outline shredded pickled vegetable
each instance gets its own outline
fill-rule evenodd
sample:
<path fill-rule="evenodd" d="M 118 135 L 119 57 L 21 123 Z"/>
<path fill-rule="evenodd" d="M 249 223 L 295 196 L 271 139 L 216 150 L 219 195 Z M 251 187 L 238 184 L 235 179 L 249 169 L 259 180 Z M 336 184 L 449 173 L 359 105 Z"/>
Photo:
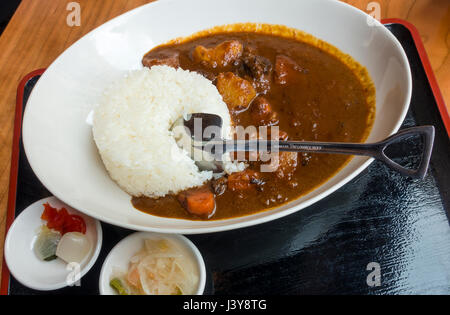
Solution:
<path fill-rule="evenodd" d="M 165 239 L 154 240 L 150 239 L 144 241 L 143 248 L 130 259 L 128 271 L 124 272 L 117 271 L 110 280 L 120 280 L 122 285 L 120 294 L 135 295 L 189 295 L 194 294 L 198 286 L 199 279 L 198 272 L 190 257 L 189 257 L 174 243 Z M 112 287 L 117 290 L 115 286 Z"/>

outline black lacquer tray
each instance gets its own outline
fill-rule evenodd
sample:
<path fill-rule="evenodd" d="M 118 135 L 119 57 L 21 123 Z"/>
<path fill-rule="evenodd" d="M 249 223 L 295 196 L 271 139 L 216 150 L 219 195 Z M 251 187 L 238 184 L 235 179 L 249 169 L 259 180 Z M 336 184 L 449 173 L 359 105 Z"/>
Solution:
<path fill-rule="evenodd" d="M 376 161 L 355 179 L 330 196 L 299 212 L 272 222 L 248 228 L 212 234 L 189 236 L 203 254 L 208 270 L 207 294 L 394 294 L 450 294 L 450 227 L 449 223 L 450 191 L 450 141 L 445 127 L 448 117 L 439 114 L 446 111 L 416 30 L 410 25 L 399 20 L 384 21 L 388 29 L 399 39 L 408 56 L 413 76 L 413 94 L 410 110 L 402 128 L 418 125 L 434 125 L 436 129 L 436 139 L 429 172 L 424 180 L 414 180 L 400 176 Z M 17 148 L 13 148 L 10 195 L 7 228 L 18 213 L 32 203 L 51 195 L 36 178 L 27 161 L 18 131 Z M 15 295 L 28 294 L 98 294 L 98 279 L 103 260 L 115 244 L 131 231 L 102 223 L 104 237 L 102 251 L 95 265 L 81 281 L 81 287 L 75 287 L 49 292 L 40 292 L 28 289 L 11 277 L 4 265 L 2 284 L 2 293 Z M 409 153 L 408 162 L 419 158 L 420 143 L 410 141 L 390 152 L 394 156 L 402 150 Z M 24 80 L 24 90 L 19 89 L 19 101 L 23 92 L 23 108 L 39 75 L 30 74 L 30 80 Z M 372 276 L 371 262 L 381 267 L 381 285 L 366 280 Z M 15 121 L 20 127 L 22 110 Z"/>

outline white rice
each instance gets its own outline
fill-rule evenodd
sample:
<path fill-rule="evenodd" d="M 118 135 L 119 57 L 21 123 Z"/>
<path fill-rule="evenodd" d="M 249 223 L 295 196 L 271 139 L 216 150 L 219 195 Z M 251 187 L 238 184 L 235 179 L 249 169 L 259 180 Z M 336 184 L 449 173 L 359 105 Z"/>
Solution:
<path fill-rule="evenodd" d="M 224 129 L 229 131 L 231 121 L 228 109 L 214 85 L 198 73 L 162 66 L 155 66 L 150 69 L 146 68 L 131 72 L 124 78 L 113 84 L 105 93 L 95 110 L 93 124 L 93 136 L 105 166 L 113 180 L 124 190 L 134 196 L 160 197 L 170 193 L 175 193 L 193 187 L 201 185 L 212 178 L 212 171 L 200 171 L 188 154 L 177 146 L 170 129 L 176 119 L 188 113 L 201 112 L 213 113 L 222 116 Z M 243 170 L 243 164 L 227 166 L 228 172 Z"/>

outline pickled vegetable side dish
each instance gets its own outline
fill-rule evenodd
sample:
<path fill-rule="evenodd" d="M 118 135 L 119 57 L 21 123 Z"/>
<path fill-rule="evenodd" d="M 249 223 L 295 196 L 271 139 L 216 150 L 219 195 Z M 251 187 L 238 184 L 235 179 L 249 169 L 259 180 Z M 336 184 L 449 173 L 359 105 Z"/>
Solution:
<path fill-rule="evenodd" d="M 40 260 L 49 261 L 59 258 L 68 263 L 82 263 L 89 253 L 91 249 L 92 245 L 86 236 L 86 224 L 84 220 L 81 216 L 70 214 L 65 208 L 57 209 L 46 203 L 41 217 L 46 223 L 41 226 L 38 236 L 33 247 L 35 253 Z"/>

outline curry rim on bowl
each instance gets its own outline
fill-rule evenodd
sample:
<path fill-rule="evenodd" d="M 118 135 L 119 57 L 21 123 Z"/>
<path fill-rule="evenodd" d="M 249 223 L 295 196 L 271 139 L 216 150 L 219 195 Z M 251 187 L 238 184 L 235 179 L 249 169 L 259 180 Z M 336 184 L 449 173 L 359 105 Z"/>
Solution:
<path fill-rule="evenodd" d="M 130 75 L 129 82 L 134 82 L 133 76 L 140 76 L 137 80 L 160 81 L 169 76 L 180 85 L 186 84 L 203 85 L 209 89 L 205 80 L 214 85 L 226 105 L 227 113 L 221 112 L 223 106 L 217 102 L 213 107 L 229 126 L 279 127 L 278 140 L 324 141 L 331 142 L 364 142 L 370 132 L 375 116 L 375 88 L 367 70 L 352 58 L 332 46 L 305 33 L 283 26 L 273 25 L 237 24 L 224 30 L 219 27 L 159 46 L 148 52 L 142 59 L 143 65 L 151 70 L 143 73 Z M 133 192 L 114 175 L 114 169 L 105 162 L 105 158 L 99 150 L 110 174 L 120 186 L 131 194 L 133 207 L 156 216 L 194 220 L 216 220 L 243 216 L 274 208 L 305 195 L 329 179 L 348 163 L 352 157 L 342 155 L 284 152 L 278 154 L 278 167 L 270 172 L 260 172 L 264 162 L 256 160 L 238 164 L 232 155 L 229 170 L 222 176 L 213 176 L 201 173 L 190 185 L 154 194 L 146 188 Z M 163 92 L 155 92 L 151 99 L 162 98 Z M 211 90 L 210 98 L 216 97 Z M 167 93 L 174 92 L 169 87 Z"/>

